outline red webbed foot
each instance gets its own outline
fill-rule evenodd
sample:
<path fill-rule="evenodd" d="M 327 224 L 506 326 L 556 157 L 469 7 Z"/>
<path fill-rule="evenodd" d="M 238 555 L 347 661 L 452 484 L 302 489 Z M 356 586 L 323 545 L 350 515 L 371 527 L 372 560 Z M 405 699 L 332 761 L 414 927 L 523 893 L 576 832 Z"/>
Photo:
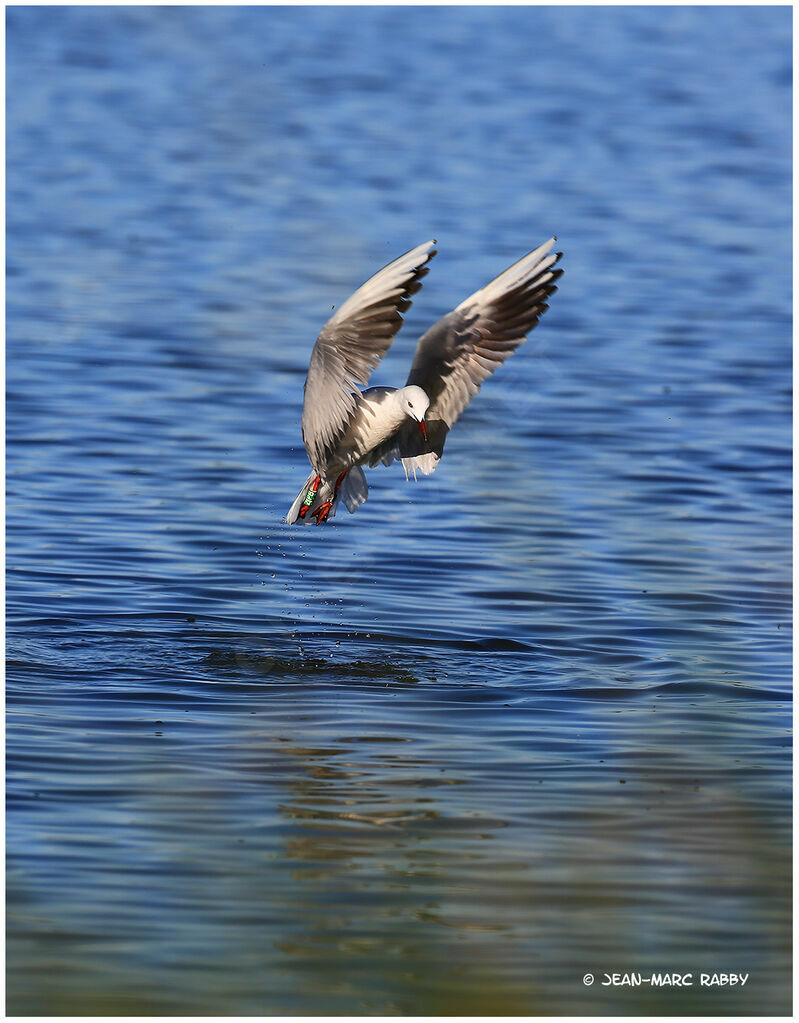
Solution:
<path fill-rule="evenodd" d="M 327 521 L 333 502 L 329 500 L 319 505 L 317 509 L 311 513 L 316 519 L 316 524 L 318 525 L 326 521 Z"/>

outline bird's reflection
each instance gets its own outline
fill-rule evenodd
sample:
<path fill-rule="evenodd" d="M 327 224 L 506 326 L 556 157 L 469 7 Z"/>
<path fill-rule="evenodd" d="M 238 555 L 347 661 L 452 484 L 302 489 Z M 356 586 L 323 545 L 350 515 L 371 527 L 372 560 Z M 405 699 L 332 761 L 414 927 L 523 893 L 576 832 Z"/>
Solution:
<path fill-rule="evenodd" d="M 440 759 L 416 754 L 412 739 L 378 734 L 370 737 L 342 735 L 336 742 L 315 748 L 295 741 L 275 741 L 273 750 L 292 764 L 286 794 L 279 811 L 292 826 L 283 846 L 293 882 L 289 897 L 296 919 L 304 921 L 299 933 L 274 943 L 304 991 L 317 991 L 320 998 L 338 995 L 368 1011 L 431 1014 L 500 1011 L 511 1014 L 531 1011 L 535 1004 L 530 992 L 516 991 L 503 968 L 503 938 L 513 933 L 512 924 L 486 916 L 484 906 L 470 898 L 477 876 L 495 870 L 488 847 L 493 833 L 506 825 L 502 818 L 464 811 L 461 815 L 439 797 L 440 790 L 464 786 L 465 779 L 444 768 Z"/>

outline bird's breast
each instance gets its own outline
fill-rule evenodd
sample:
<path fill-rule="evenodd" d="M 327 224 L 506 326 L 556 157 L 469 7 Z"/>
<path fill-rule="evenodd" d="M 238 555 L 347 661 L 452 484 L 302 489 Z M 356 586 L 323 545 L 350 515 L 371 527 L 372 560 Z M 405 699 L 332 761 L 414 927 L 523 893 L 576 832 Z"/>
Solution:
<path fill-rule="evenodd" d="M 329 462 L 328 469 L 339 471 L 363 461 L 370 452 L 394 434 L 406 418 L 392 398 L 396 389 L 377 387 L 369 389 L 358 396 L 357 406 L 354 414 L 340 438 L 333 456 Z"/>

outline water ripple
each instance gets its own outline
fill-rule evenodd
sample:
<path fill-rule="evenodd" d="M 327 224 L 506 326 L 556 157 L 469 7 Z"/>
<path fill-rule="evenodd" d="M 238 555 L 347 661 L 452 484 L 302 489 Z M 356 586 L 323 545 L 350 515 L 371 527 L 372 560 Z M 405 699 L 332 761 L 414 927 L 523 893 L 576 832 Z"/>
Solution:
<path fill-rule="evenodd" d="M 9 1013 L 25 1015 L 708 1015 L 790 1013 L 790 266 L 790 11 L 772 7 L 592 8 L 368 8 L 78 7 L 8 9 L 7 664 Z M 288 529 L 279 522 L 307 471 L 299 424 L 304 369 L 319 325 L 364 277 L 402 251 L 435 234 L 442 249 L 375 384 L 403 380 L 415 335 L 552 231 L 560 235 L 566 273 L 542 325 L 460 419 L 438 472 L 411 486 L 390 469 L 371 472 L 369 503 L 323 530 Z M 587 989 L 581 976 L 606 970 L 751 972 L 745 989 Z"/>

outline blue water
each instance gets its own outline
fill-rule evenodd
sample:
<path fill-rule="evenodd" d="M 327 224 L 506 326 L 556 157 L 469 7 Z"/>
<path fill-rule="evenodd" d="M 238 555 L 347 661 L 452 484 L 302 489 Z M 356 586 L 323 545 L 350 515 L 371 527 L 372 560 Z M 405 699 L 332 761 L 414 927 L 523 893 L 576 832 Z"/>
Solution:
<path fill-rule="evenodd" d="M 790 1013 L 790 8 L 453 8 L 8 8 L 8 1011 L 17 1015 Z M 304 373 L 316 334 L 332 309 L 387 260 L 434 236 L 440 252 L 375 383 L 403 383 L 419 332 L 551 233 L 564 251 L 562 286 L 529 342 L 485 387 L 454 430 L 436 475 L 409 485 L 398 467 L 372 471 L 369 503 L 323 529 L 291 529 L 280 523 L 308 470 L 299 430 Z M 694 972 L 693 988 L 603 987 L 602 972 Z M 699 987 L 699 972 L 749 973 L 745 987 Z"/>

